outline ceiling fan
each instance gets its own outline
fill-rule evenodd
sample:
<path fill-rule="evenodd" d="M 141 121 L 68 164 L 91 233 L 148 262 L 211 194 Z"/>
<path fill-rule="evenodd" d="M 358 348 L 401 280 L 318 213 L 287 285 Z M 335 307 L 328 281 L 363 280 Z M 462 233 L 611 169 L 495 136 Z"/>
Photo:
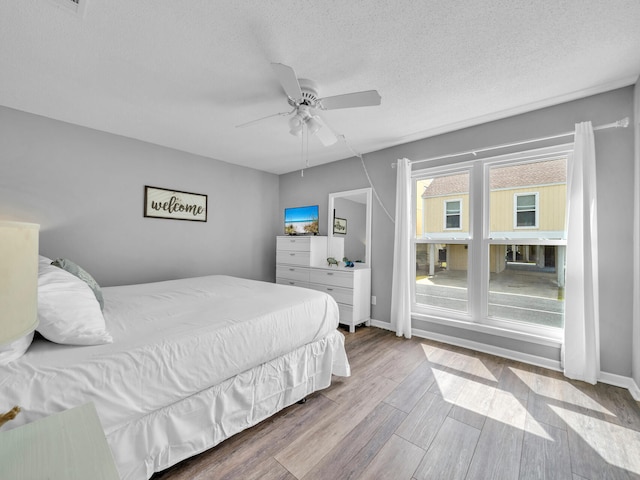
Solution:
<path fill-rule="evenodd" d="M 289 133 L 295 136 L 300 136 L 305 126 L 309 134 L 314 135 L 327 147 L 337 142 L 337 136 L 326 124 L 317 111 L 380 105 L 382 99 L 376 90 L 371 90 L 319 98 L 317 84 L 311 80 L 305 79 L 298 79 L 292 67 L 279 63 L 272 63 L 271 65 L 287 97 L 287 102 L 294 108 L 290 111 L 277 113 L 242 124 L 236 127 L 245 127 L 272 117 L 293 115 L 289 120 Z"/>

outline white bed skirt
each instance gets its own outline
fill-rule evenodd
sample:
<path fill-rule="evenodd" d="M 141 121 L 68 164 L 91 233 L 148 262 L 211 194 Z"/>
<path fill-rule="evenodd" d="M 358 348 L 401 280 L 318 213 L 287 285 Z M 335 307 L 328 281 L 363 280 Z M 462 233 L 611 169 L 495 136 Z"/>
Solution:
<path fill-rule="evenodd" d="M 350 369 L 344 347 L 344 337 L 340 331 L 334 331 L 326 337 L 231 378 L 215 386 L 111 431 L 106 432 L 107 439 L 113 453 L 122 480 L 138 480 L 150 478 L 153 474 L 212 447 L 235 434 L 256 424 L 314 392 L 329 387 L 332 374 L 340 376 L 350 376 Z"/>

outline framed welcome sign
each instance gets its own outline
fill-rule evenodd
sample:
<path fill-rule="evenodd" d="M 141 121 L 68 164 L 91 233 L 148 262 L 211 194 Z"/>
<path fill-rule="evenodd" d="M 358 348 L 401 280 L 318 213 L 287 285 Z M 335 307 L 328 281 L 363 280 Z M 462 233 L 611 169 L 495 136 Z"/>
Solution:
<path fill-rule="evenodd" d="M 144 205 L 144 217 L 196 221 L 207 222 L 207 210 L 208 196 L 203 194 L 197 194 L 149 186 L 145 186 Z"/>

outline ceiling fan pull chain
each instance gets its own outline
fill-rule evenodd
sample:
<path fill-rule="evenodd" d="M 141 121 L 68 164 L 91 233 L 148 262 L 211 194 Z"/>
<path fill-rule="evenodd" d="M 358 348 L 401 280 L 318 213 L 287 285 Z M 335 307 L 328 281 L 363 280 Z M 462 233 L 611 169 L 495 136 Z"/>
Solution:
<path fill-rule="evenodd" d="M 304 125 L 303 123 L 302 129 L 301 136 L 300 134 L 301 140 L 301 159 L 303 162 L 303 167 L 301 170 L 301 177 L 304 177 L 304 131 Z"/>
<path fill-rule="evenodd" d="M 308 168 L 309 166 L 309 132 L 308 125 L 306 129 L 305 127 L 305 131 L 306 151 L 306 155 L 305 168 Z"/>

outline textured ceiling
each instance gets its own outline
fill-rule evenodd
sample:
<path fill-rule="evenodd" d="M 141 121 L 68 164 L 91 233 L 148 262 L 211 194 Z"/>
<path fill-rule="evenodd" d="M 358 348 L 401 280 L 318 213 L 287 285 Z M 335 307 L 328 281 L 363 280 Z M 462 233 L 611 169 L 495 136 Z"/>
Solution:
<path fill-rule="evenodd" d="M 456 1 L 259 0 L 245 1 L 177 0 L 88 0 L 80 17 L 56 5 L 59 0 L 3 0 L 0 4 L 0 105 L 233 163 L 280 174 L 302 167 L 302 139 L 289 135 L 286 117 L 274 117 L 244 128 L 234 128 L 241 123 L 291 109 L 269 63 L 278 62 L 294 67 L 298 76 L 314 80 L 320 87 L 320 97 L 376 88 L 382 97 L 381 106 L 326 111 L 321 114 L 328 125 L 346 140 L 326 148 L 313 136 L 308 141 L 309 164 L 315 165 L 353 156 L 348 147 L 363 153 L 634 83 L 640 73 L 640 0 L 558 0 L 543 2 L 512 0 Z"/>

